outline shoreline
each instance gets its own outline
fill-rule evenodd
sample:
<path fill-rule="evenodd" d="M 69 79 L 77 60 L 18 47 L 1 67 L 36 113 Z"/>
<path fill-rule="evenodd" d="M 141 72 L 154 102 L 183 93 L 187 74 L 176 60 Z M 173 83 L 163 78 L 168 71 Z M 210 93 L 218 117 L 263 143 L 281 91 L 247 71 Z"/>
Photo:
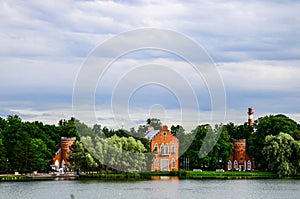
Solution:
<path fill-rule="evenodd" d="M 204 179 L 226 179 L 230 180 L 247 179 L 300 179 L 300 176 L 284 178 L 280 178 L 277 174 L 270 172 L 238 172 L 228 171 L 224 172 L 208 171 L 199 172 L 191 171 L 172 171 L 168 172 L 158 172 L 136 173 L 98 173 L 76 175 L 70 174 L 62 174 L 58 175 L 48 174 L 26 175 L 0 175 L 0 181 L 26 181 L 49 180 L 113 180 L 117 181 L 140 180 L 150 180 L 161 179 L 157 177 L 171 177 L 169 178 L 176 177 L 178 180 L 191 179 L 199 180 Z"/>

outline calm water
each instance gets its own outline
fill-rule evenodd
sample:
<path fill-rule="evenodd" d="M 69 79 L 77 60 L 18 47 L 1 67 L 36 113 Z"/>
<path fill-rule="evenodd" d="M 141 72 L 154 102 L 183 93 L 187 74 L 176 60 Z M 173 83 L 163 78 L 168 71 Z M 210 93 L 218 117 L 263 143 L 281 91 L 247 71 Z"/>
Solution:
<path fill-rule="evenodd" d="M 248 198 L 277 199 L 289 198 L 300 199 L 300 180 L 186 180 L 164 179 L 162 180 L 140 181 L 130 182 L 132 181 L 120 182 L 92 181 L 42 181 L 20 182 L 0 182 L 0 199 L 11 199 L 22 198 L 26 199 L 45 198 L 70 199 L 72 193 L 77 198 L 131 198 L 187 198 L 185 199 L 208 198 L 212 199 L 217 198 L 226 198 L 231 199 L 236 198 L 243 199 Z"/>

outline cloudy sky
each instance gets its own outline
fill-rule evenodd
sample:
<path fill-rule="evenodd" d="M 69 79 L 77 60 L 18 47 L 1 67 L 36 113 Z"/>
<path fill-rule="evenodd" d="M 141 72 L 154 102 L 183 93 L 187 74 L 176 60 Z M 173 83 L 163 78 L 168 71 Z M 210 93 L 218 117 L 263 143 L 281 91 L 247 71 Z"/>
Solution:
<path fill-rule="evenodd" d="M 300 83 L 299 79 L 300 69 L 300 3 L 296 1 L 225 1 L 221 0 L 205 1 L 169 1 L 149 0 L 109 1 L 77 0 L 47 1 L 47 2 L 31 0 L 26 1 L 0 0 L 0 103 L 0 116 L 5 117 L 10 114 L 18 114 L 25 120 L 57 124 L 60 119 L 67 119 L 74 115 L 72 104 L 74 86 L 85 62 L 94 50 L 103 43 L 125 32 L 143 28 L 165 29 L 174 31 L 186 36 L 199 44 L 211 58 L 223 82 L 226 96 L 226 117 L 217 122 L 227 122 L 242 123 L 247 120 L 247 107 L 254 107 L 255 118 L 271 114 L 283 113 L 300 123 Z M 95 94 L 95 117 L 98 123 L 113 128 L 117 126 L 111 104 L 114 93 L 115 83 L 136 78 L 134 68 L 152 63 L 172 67 L 180 74 L 189 73 L 185 77 L 189 79 L 189 84 L 195 91 L 199 105 L 198 111 L 202 122 L 208 122 L 211 115 L 211 91 L 207 88 L 205 80 L 197 77 L 193 78 L 193 73 L 189 71 L 189 64 L 166 52 L 146 51 L 133 53 L 118 60 L 107 72 L 106 76 L 99 80 Z M 153 85 L 140 86 L 130 97 L 128 104 L 128 112 L 133 124 L 139 125 L 149 116 L 162 117 L 165 124 L 179 124 L 182 110 L 179 105 L 181 93 L 172 92 L 164 87 L 156 78 L 158 74 L 150 71 L 146 73 L 155 80 Z M 191 119 L 191 125 L 184 127 L 188 129 L 198 124 Z M 174 81 L 172 85 L 181 89 L 182 84 Z M 126 123 L 126 116 L 118 116 Z M 137 36 L 136 41 L 144 39 Z"/>

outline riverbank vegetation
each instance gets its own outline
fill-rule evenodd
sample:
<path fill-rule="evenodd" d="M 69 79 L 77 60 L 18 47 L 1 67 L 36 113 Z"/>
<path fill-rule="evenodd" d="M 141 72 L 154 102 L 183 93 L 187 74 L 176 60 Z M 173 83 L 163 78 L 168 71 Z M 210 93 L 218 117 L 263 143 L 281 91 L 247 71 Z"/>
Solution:
<path fill-rule="evenodd" d="M 179 170 L 181 171 L 159 172 L 134 173 L 122 173 L 116 174 L 112 173 L 92 174 L 88 174 L 80 175 L 80 179 L 90 179 L 113 180 L 141 180 L 152 179 L 156 177 L 166 176 L 173 177 L 178 177 L 178 179 L 276 179 L 280 177 L 275 173 L 271 172 L 235 172 L 231 171 L 223 172 L 209 171 L 197 172 L 191 171 L 187 171 Z"/>
<path fill-rule="evenodd" d="M 31 122 L 23 121 L 19 116 L 8 116 L 6 119 L 0 118 L 0 173 L 30 173 L 34 171 L 43 172 L 49 172 L 51 161 L 55 154 L 56 146 L 60 141 L 60 137 L 76 137 L 77 141 L 71 148 L 73 152 L 69 154 L 70 169 L 83 171 L 87 173 L 92 172 L 102 173 L 107 171 L 118 173 L 117 170 L 128 172 L 140 172 L 148 170 L 150 164 L 152 159 L 148 140 L 143 138 L 148 126 L 152 126 L 156 129 L 160 129 L 162 125 L 159 119 L 148 119 L 145 125 L 140 125 L 138 129 L 131 128 L 130 130 L 120 129 L 117 130 L 109 129 L 98 124 L 90 127 L 74 118 L 67 120 L 60 120 L 57 125 L 50 125 L 39 122 Z M 186 132 L 181 125 L 171 126 L 171 132 L 179 139 L 181 157 L 179 163 L 180 168 L 186 170 L 201 169 L 204 171 L 214 170 L 223 168 L 226 163 L 233 148 L 232 139 L 247 139 L 247 152 L 255 161 L 255 169 L 264 171 L 267 170 L 276 173 L 280 177 L 300 175 L 300 125 L 291 119 L 283 115 L 271 115 L 259 118 L 255 121 L 253 127 L 245 123 L 241 125 L 236 125 L 232 123 L 224 124 L 220 124 L 213 127 L 207 124 L 200 125 L 190 132 Z M 199 150 L 207 141 L 207 137 L 213 141 L 217 136 L 218 140 L 210 152 L 203 158 L 199 159 Z M 202 177 L 209 176 L 209 172 L 203 172 L 199 174 L 186 172 L 186 175 Z M 234 176 L 235 172 L 226 172 L 216 175 L 227 176 Z M 244 172 L 244 175 L 249 175 L 253 172 Z"/>

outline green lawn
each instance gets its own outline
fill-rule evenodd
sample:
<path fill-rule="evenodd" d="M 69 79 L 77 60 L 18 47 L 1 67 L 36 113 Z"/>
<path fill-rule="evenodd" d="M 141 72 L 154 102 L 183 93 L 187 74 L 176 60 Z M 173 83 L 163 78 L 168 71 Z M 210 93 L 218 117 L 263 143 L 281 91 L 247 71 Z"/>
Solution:
<path fill-rule="evenodd" d="M 86 174 L 80 175 L 80 179 L 92 179 L 123 180 L 130 179 L 134 180 L 141 179 L 151 179 L 151 176 L 177 176 L 181 179 L 271 179 L 278 178 L 278 175 L 274 173 L 270 172 L 233 172 L 229 171 L 225 172 L 207 171 L 200 172 L 188 171 L 173 171 L 169 172 L 156 172 L 138 173 L 134 174 L 126 173 L 122 173 L 94 174 Z"/>
<path fill-rule="evenodd" d="M 244 172 L 228 171 L 224 172 L 208 171 L 199 172 L 187 171 L 186 176 L 186 178 L 195 179 L 207 178 L 222 179 L 263 179 L 278 178 L 278 175 L 274 173 L 270 172 Z"/>
<path fill-rule="evenodd" d="M 228 171 L 224 172 L 208 171 L 199 172 L 189 171 L 173 171 L 169 172 L 150 172 L 142 174 L 142 175 L 147 176 L 177 176 L 182 179 L 269 179 L 278 178 L 278 175 L 274 173 L 270 172 L 240 172 Z"/>

